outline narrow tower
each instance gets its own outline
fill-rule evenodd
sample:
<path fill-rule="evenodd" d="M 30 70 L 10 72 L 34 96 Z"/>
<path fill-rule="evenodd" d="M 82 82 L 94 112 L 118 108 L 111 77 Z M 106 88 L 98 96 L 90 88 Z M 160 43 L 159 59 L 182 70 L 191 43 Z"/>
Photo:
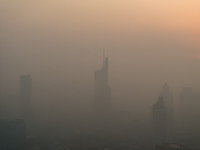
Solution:
<path fill-rule="evenodd" d="M 153 123 L 154 137 L 154 141 L 156 145 L 162 144 L 166 142 L 167 142 L 167 130 L 166 126 L 167 118 L 167 114 L 164 101 L 163 98 L 164 97 L 158 97 L 158 99 L 156 103 L 156 104 L 153 105 L 153 116 L 152 114 L 153 118 L 152 118 Z"/>
<path fill-rule="evenodd" d="M 165 85 L 163 87 L 161 93 L 160 91 L 160 96 L 164 97 L 163 98 L 164 104 L 165 102 L 165 107 L 167 112 L 166 116 L 167 118 L 166 122 L 167 134 L 167 140 L 171 140 L 173 136 L 174 120 L 174 116 L 173 101 L 173 94 L 170 90 L 169 86 L 168 86 L 166 82 Z"/>
<path fill-rule="evenodd" d="M 111 91 L 110 87 L 108 83 L 108 58 L 104 56 L 103 57 L 103 67 L 99 70 L 95 71 L 94 76 L 94 107 L 96 115 L 101 118 L 105 118 L 106 116 L 110 115 L 111 109 Z"/>

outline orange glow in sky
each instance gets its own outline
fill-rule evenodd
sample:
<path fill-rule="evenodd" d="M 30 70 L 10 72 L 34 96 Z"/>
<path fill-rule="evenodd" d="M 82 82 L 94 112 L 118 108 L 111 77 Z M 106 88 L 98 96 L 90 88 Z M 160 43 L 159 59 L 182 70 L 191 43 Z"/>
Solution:
<path fill-rule="evenodd" d="M 89 0 L 84 1 L 76 0 L 71 1 L 67 0 L 46 0 L 38 1 L 32 0 L 28 1 L 24 0 L 12 1 L 1 0 L 3 11 L 6 16 L 2 15 L 5 20 L 17 22 L 26 26 L 48 30 L 56 30 L 61 32 L 68 30 L 75 32 L 81 31 L 94 32 L 98 34 L 105 32 L 111 31 L 116 34 L 129 33 L 133 31 L 144 30 L 153 30 L 157 29 L 165 31 L 176 32 L 181 33 L 190 39 L 194 39 L 194 44 L 196 46 L 200 38 L 200 0 L 169 0 L 165 1 L 155 0 L 148 1 L 140 0 L 103 0 L 99 1 Z"/>

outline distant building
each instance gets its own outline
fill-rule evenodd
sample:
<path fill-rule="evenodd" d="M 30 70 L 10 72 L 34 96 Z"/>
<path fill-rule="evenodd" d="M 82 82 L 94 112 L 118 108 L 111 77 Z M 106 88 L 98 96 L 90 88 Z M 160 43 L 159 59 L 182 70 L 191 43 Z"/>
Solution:
<path fill-rule="evenodd" d="M 167 112 L 165 107 L 165 103 L 164 102 L 163 97 L 159 97 L 157 103 L 153 105 L 152 112 L 153 131 L 154 136 L 154 140 L 155 144 L 159 144 L 166 143 L 167 141 L 167 128 L 166 124 L 167 120 Z"/>
<path fill-rule="evenodd" d="M 103 62 L 103 66 L 100 70 L 96 71 L 95 70 L 94 77 L 94 106 L 95 112 L 99 117 L 103 118 L 109 115 L 110 115 L 111 109 L 111 89 L 108 83 L 108 58 L 104 58 Z"/>
<path fill-rule="evenodd" d="M 169 87 L 167 83 L 165 83 L 163 87 L 161 93 L 160 91 L 160 96 L 162 96 L 165 103 L 165 106 L 168 107 L 173 108 L 173 96 L 172 92 L 171 92 Z"/>
<path fill-rule="evenodd" d="M 21 117 L 25 122 L 27 125 L 28 128 L 32 122 L 33 113 L 31 103 L 31 97 L 32 85 L 32 81 L 30 77 L 31 76 L 26 75 L 22 75 L 21 77 L 20 75 L 20 103 Z"/>
<path fill-rule="evenodd" d="M 166 116 L 167 120 L 166 119 L 167 123 L 166 121 L 167 136 L 167 140 L 169 140 L 172 136 L 173 132 L 174 120 L 174 114 L 173 99 L 173 95 L 171 91 L 170 90 L 169 86 L 168 86 L 166 82 L 165 85 L 163 87 L 161 93 L 160 91 L 160 96 L 163 97 L 163 100 L 165 104 L 165 108 L 167 112 Z"/>
<path fill-rule="evenodd" d="M 185 134 L 185 135 L 189 135 L 192 134 L 192 135 L 196 134 L 200 134 L 200 115 L 199 111 L 200 107 L 200 93 L 196 93 L 191 90 L 193 89 L 189 87 L 185 87 L 180 94 L 179 100 L 180 104 L 180 123 L 182 130 Z"/>

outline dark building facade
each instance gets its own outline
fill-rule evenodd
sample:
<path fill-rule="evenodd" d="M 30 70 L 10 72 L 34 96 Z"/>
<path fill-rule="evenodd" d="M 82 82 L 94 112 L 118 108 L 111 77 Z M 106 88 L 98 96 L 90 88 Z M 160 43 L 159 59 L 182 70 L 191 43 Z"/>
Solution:
<path fill-rule="evenodd" d="M 98 117 L 105 117 L 110 115 L 111 111 L 111 89 L 108 83 L 108 58 L 104 58 L 103 62 L 103 66 L 100 70 L 96 71 L 95 70 L 94 77 L 94 107 L 96 115 L 98 115 Z"/>
<path fill-rule="evenodd" d="M 3 150 L 25 150 L 25 145 L 26 129 L 25 122 L 23 120 L 17 119 L 18 120 L 6 121 L 0 121 L 0 149 Z"/>

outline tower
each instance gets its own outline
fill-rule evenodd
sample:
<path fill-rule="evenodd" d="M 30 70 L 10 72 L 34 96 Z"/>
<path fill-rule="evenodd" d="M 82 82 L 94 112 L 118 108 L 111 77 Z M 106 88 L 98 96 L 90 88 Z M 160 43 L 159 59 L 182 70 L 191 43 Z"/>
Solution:
<path fill-rule="evenodd" d="M 180 109 L 180 126 L 182 134 L 185 136 L 190 138 L 190 136 L 199 136 L 200 132 L 200 115 L 199 111 L 200 105 L 200 93 L 197 93 L 193 91 L 191 87 L 184 87 L 181 92 L 179 97 Z"/>
<path fill-rule="evenodd" d="M 163 87 L 161 93 L 160 91 L 160 96 L 163 97 L 163 100 L 165 104 L 166 114 L 166 127 L 167 133 L 166 137 L 167 135 L 167 140 L 170 140 L 172 138 L 174 123 L 174 115 L 173 100 L 173 96 L 172 92 L 171 92 L 169 87 L 167 83 L 165 83 Z"/>
<path fill-rule="evenodd" d="M 157 102 L 153 105 L 152 113 L 153 113 L 152 115 L 153 119 L 152 117 L 153 124 L 154 140 L 155 144 L 161 144 L 167 142 L 167 127 L 166 129 L 167 114 L 164 101 L 163 98 L 164 97 L 158 97 L 158 98 Z"/>
<path fill-rule="evenodd" d="M 106 59 L 104 56 L 103 61 L 103 67 L 101 69 L 94 72 L 94 107 L 96 115 L 101 118 L 106 118 L 106 116 L 109 116 L 111 111 L 111 91 L 110 87 L 108 83 L 108 60 L 107 56 Z"/>
<path fill-rule="evenodd" d="M 162 96 L 165 103 L 165 106 L 168 107 L 173 108 L 173 96 L 172 92 L 171 92 L 169 87 L 167 83 L 165 83 L 163 87 L 161 93 L 160 91 L 160 96 Z"/>

